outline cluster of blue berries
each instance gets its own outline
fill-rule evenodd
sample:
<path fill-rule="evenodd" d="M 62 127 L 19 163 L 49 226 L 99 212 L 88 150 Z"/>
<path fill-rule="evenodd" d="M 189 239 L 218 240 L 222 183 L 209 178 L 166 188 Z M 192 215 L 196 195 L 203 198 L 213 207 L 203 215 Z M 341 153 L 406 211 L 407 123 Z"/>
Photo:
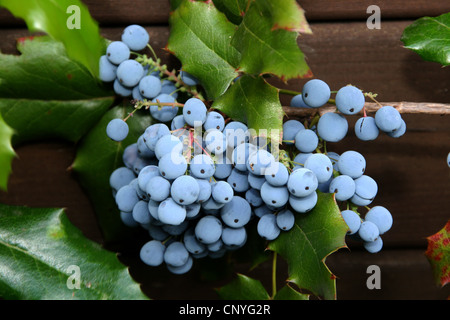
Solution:
<path fill-rule="evenodd" d="M 369 252 L 378 252 L 382 246 L 381 235 L 391 228 L 392 217 L 388 210 L 380 206 L 372 207 L 363 220 L 356 208 L 367 207 L 374 200 L 378 187 L 374 179 L 364 174 L 366 164 L 364 156 L 352 150 L 340 154 L 318 151 L 324 142 L 336 142 L 344 138 L 349 128 L 343 114 L 357 114 L 364 107 L 364 94 L 353 86 L 343 87 L 336 96 L 337 112 L 323 114 L 315 125 L 307 127 L 297 120 L 288 120 L 283 125 L 283 146 L 296 149 L 293 156 L 271 145 L 270 139 L 255 136 L 245 123 L 226 118 L 223 114 L 208 108 L 202 100 L 196 97 L 189 97 L 179 104 L 175 84 L 129 57 L 131 50 L 142 50 L 150 39 L 144 28 L 133 25 L 125 28 L 121 41 L 112 42 L 100 62 L 100 74 L 103 81 L 112 82 L 117 94 L 124 97 L 131 97 L 136 102 L 149 102 L 148 109 L 155 123 L 149 125 L 134 143 L 126 147 L 123 154 L 123 164 L 110 175 L 110 185 L 123 222 L 130 227 L 144 227 L 151 239 L 141 247 L 140 256 L 143 262 L 151 266 L 166 265 L 171 272 L 179 275 L 192 269 L 194 259 L 208 256 L 214 258 L 223 256 L 227 251 L 239 249 L 247 242 L 247 227 L 254 221 L 258 235 L 267 240 L 274 240 L 283 232 L 289 231 L 294 225 L 297 214 L 307 214 L 317 205 L 318 192 L 333 193 L 337 201 L 347 202 L 352 209 L 343 210 L 342 215 L 349 228 L 348 234 L 361 239 Z M 300 96 L 293 97 L 292 106 L 300 100 L 302 107 L 317 108 L 329 102 L 331 92 L 327 84 L 315 78 L 306 83 Z M 403 120 L 389 108 L 383 107 L 375 117 L 376 128 L 397 138 L 406 127 Z M 127 137 L 129 129 L 124 119 L 112 119 L 106 127 L 106 135 L 114 141 L 122 141 Z M 182 82 L 189 86 L 199 85 L 198 79 L 184 72 L 180 74 Z M 360 126 L 366 141 L 374 137 L 366 118 Z"/>
<path fill-rule="evenodd" d="M 335 98 L 336 112 L 329 112 L 321 115 L 316 125 L 311 128 L 305 128 L 299 120 L 287 120 L 283 126 L 283 138 L 286 144 L 294 144 L 298 152 L 293 162 L 301 167 L 308 166 L 313 157 L 328 163 L 327 168 L 333 165 L 333 174 L 320 175 L 326 172 L 316 172 L 318 189 L 323 192 L 334 193 L 336 201 L 347 202 L 352 209 L 343 210 L 342 215 L 349 228 L 348 235 L 355 239 L 362 240 L 367 251 L 374 253 L 380 251 L 383 245 L 381 235 L 388 231 L 392 226 L 393 220 L 391 213 L 383 206 L 368 207 L 373 201 L 378 191 L 378 185 L 372 177 L 364 174 L 366 167 L 366 161 L 363 155 L 353 150 L 346 151 L 340 155 L 334 152 L 316 153 L 320 142 L 339 142 L 347 136 L 349 126 L 346 116 L 357 114 L 363 110 L 365 102 L 365 95 L 361 90 L 352 85 L 348 85 L 338 90 Z M 406 131 L 406 124 L 398 110 L 391 106 L 381 106 L 375 113 L 374 117 L 365 115 L 357 120 L 355 124 L 355 135 L 361 140 L 366 141 L 375 140 L 381 131 L 394 138 L 400 138 Z M 328 103 L 331 96 L 331 91 L 327 83 L 319 79 L 314 79 L 305 83 L 301 94 L 294 96 L 291 102 L 291 107 L 310 108 L 319 108 Z M 357 208 L 369 208 L 363 220 Z"/>
<path fill-rule="evenodd" d="M 329 112 L 322 115 L 317 126 L 317 132 L 321 139 L 330 142 L 337 142 L 343 139 L 347 135 L 349 127 L 346 115 L 356 115 L 364 108 L 365 102 L 365 94 L 358 88 L 350 84 L 339 89 L 336 94 L 335 99 L 336 108 L 337 112 Z M 366 115 L 359 118 L 355 123 L 354 130 L 356 137 L 363 141 L 375 140 L 381 132 L 386 133 L 389 137 L 398 138 L 405 134 L 406 130 L 406 124 L 399 111 L 392 106 L 381 106 L 376 112 L 374 117 Z M 319 79 L 314 79 L 306 82 L 301 93 L 291 99 L 291 107 L 310 108 L 317 108 L 327 104 L 331 96 L 331 91 L 327 83 Z"/>

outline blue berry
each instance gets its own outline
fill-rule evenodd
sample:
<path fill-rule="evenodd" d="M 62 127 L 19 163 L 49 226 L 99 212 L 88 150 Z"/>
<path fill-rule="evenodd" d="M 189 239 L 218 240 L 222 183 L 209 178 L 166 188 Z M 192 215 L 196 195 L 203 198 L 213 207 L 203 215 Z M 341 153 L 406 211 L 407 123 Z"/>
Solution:
<path fill-rule="evenodd" d="M 169 197 L 160 203 L 158 209 L 158 217 L 161 222 L 165 224 L 174 225 L 178 225 L 185 221 L 186 217 L 186 210 L 183 206 L 176 203 L 173 199 Z"/>
<path fill-rule="evenodd" d="M 174 267 L 180 267 L 184 265 L 188 260 L 189 256 L 189 253 L 185 246 L 182 242 L 178 241 L 174 241 L 169 244 L 166 248 L 165 252 L 164 253 L 164 262 Z"/>
<path fill-rule="evenodd" d="M 342 140 L 346 135 L 348 131 L 348 123 L 346 118 L 340 114 L 332 112 L 328 112 L 321 116 L 318 122 L 317 127 L 317 132 L 320 137 L 324 140 L 330 142 L 337 142 Z"/>
<path fill-rule="evenodd" d="M 291 107 L 304 108 L 312 108 L 304 102 L 302 94 L 297 94 L 299 95 L 296 95 L 291 99 L 290 104 Z"/>
<path fill-rule="evenodd" d="M 302 94 L 303 100 L 305 103 L 307 105 L 314 108 L 320 107 L 326 104 L 330 98 L 331 94 L 330 88 L 329 88 L 328 84 L 323 81 L 319 79 L 312 79 L 305 83 L 303 87 Z"/>
<path fill-rule="evenodd" d="M 127 212 L 132 212 L 133 208 L 138 201 L 140 200 L 136 192 L 136 190 L 133 186 L 129 185 L 126 185 L 122 187 L 117 191 L 115 198 L 116 203 L 120 211 Z"/>
<path fill-rule="evenodd" d="M 291 145 L 295 143 L 290 141 L 294 141 L 296 134 L 301 130 L 305 129 L 304 125 L 299 121 L 297 120 L 289 120 L 283 123 L 283 136 L 284 144 Z"/>
<path fill-rule="evenodd" d="M 330 193 L 334 193 L 335 195 L 336 200 L 341 201 L 345 201 L 350 199 L 355 193 L 356 186 L 354 180 L 350 176 L 344 175 L 340 175 L 331 180 L 329 187 L 329 191 Z"/>
<path fill-rule="evenodd" d="M 130 50 L 129 48 L 124 42 L 120 41 L 112 41 L 108 46 L 106 50 L 106 55 L 109 61 L 113 64 L 118 65 L 122 62 L 130 58 Z"/>
<path fill-rule="evenodd" d="M 401 120 L 401 116 L 397 109 L 391 106 L 384 106 L 376 111 L 375 116 L 375 120 L 376 124 L 381 131 L 386 132 L 392 132 L 400 128 L 402 124 Z"/>
<path fill-rule="evenodd" d="M 150 113 L 153 118 L 158 120 L 161 122 L 169 122 L 173 120 L 178 113 L 178 107 L 171 106 L 171 105 L 159 107 L 158 105 L 151 105 L 150 108 Z M 176 101 L 174 97 L 167 94 L 160 94 L 154 98 L 151 102 L 158 103 L 175 103 Z"/>
<path fill-rule="evenodd" d="M 117 74 L 117 78 L 122 85 L 131 88 L 137 85 L 144 75 L 144 69 L 142 65 L 135 60 L 131 59 L 127 59 L 119 64 L 116 74 Z"/>
<path fill-rule="evenodd" d="M 319 139 L 317 135 L 313 130 L 309 129 L 304 129 L 306 130 L 302 130 L 298 131 L 295 137 L 295 146 L 300 152 L 305 153 L 310 153 L 316 150 L 317 146 L 318 148 Z"/>
<path fill-rule="evenodd" d="M 306 213 L 310 211 L 314 208 L 317 203 L 318 199 L 317 192 L 313 192 L 309 195 L 304 197 L 298 197 L 291 195 L 290 195 L 289 199 L 289 203 L 293 210 L 300 213 Z"/>
<path fill-rule="evenodd" d="M 379 130 L 377 126 L 374 118 L 369 116 L 365 116 L 367 117 L 362 117 L 357 120 L 354 127 L 355 134 L 360 140 L 365 141 L 375 140 L 378 136 L 379 134 Z"/>
<path fill-rule="evenodd" d="M 344 114 L 349 115 L 353 115 L 361 111 L 364 106 L 365 102 L 365 98 L 363 92 L 359 89 L 353 86 L 349 85 L 339 89 L 336 95 L 335 101 L 337 109 Z"/>
<path fill-rule="evenodd" d="M 127 123 L 121 119 L 115 118 L 117 119 L 112 119 L 108 124 L 106 128 L 106 133 L 109 138 L 115 141 L 120 141 L 124 140 L 127 136 L 129 132 L 129 128 Z"/>
<path fill-rule="evenodd" d="M 131 50 L 138 51 L 143 50 L 147 45 L 149 41 L 149 35 L 147 31 L 141 26 L 133 24 L 128 26 L 124 29 L 122 34 L 121 39 Z"/>
<path fill-rule="evenodd" d="M 319 183 L 323 183 L 329 180 L 333 173 L 333 165 L 329 157 L 324 154 L 316 153 L 309 156 L 305 162 L 304 167 L 312 171 L 316 176 Z"/>
<path fill-rule="evenodd" d="M 366 165 L 366 161 L 363 155 L 358 152 L 351 150 L 346 151 L 340 155 L 338 163 L 338 171 L 342 174 L 347 175 L 355 179 L 363 175 L 365 171 Z"/>
<path fill-rule="evenodd" d="M 207 215 L 199 219 L 195 227 L 195 234 L 198 240 L 202 243 L 207 244 L 211 244 L 219 240 L 222 234 L 223 226 L 221 221 L 216 217 L 211 215 Z"/>
<path fill-rule="evenodd" d="M 141 95 L 145 98 L 152 99 L 156 97 L 161 93 L 161 89 L 162 87 L 160 79 L 158 77 L 150 75 L 147 75 L 142 78 L 139 82 L 139 91 Z"/>
<path fill-rule="evenodd" d="M 289 194 L 288 190 L 286 186 L 273 186 L 267 182 L 265 182 L 262 186 L 260 191 L 261 193 L 261 197 L 266 204 L 271 206 L 274 207 L 279 208 L 283 206 L 288 202 L 289 198 Z"/>
<path fill-rule="evenodd" d="M 116 76 L 117 66 L 113 64 L 108 60 L 106 55 L 104 55 L 100 57 L 99 64 L 99 79 L 105 82 L 111 82 L 115 80 Z"/>
<path fill-rule="evenodd" d="M 171 196 L 174 200 L 176 202 L 181 205 L 188 205 L 194 203 L 198 198 L 200 192 L 200 188 L 197 181 L 194 177 L 187 175 L 183 175 L 173 180 L 171 187 Z"/>
<path fill-rule="evenodd" d="M 237 228 L 244 226 L 249 222 L 252 215 L 251 205 L 243 198 L 240 196 L 235 195 L 230 202 L 226 203 L 220 210 L 220 215 L 222 220 L 226 225 L 230 227 Z"/>
<path fill-rule="evenodd" d="M 168 153 L 161 158 L 158 164 L 161 175 L 167 179 L 175 179 L 185 173 L 188 167 L 186 159 L 180 154 L 176 153 Z"/>
<path fill-rule="evenodd" d="M 295 217 L 293 213 L 289 209 L 285 209 L 281 211 L 276 215 L 276 221 L 277 225 L 282 231 L 286 231 L 291 230 L 295 223 Z"/>
<path fill-rule="evenodd" d="M 164 253 L 166 248 L 165 247 L 161 242 L 162 241 L 155 240 L 151 240 L 149 241 L 143 245 L 140 251 L 140 257 L 143 262 L 148 265 L 153 266 L 158 266 L 162 264 L 164 260 Z"/>
<path fill-rule="evenodd" d="M 363 241 L 371 242 L 376 240 L 377 239 L 379 235 L 379 231 L 376 225 L 373 223 L 369 221 L 363 221 L 360 226 L 359 231 L 358 229 L 358 234 Z"/>
<path fill-rule="evenodd" d="M 318 181 L 316 176 L 310 169 L 304 168 L 298 168 L 291 173 L 288 180 L 287 186 L 289 191 L 293 196 L 300 197 L 304 197 L 309 195 L 316 191 L 318 185 Z"/>
<path fill-rule="evenodd" d="M 376 181 L 372 178 L 366 175 L 362 175 L 362 176 L 354 180 L 355 182 L 355 193 L 351 200 L 354 204 L 361 206 L 365 206 L 371 203 L 377 194 L 378 188 Z"/>
<path fill-rule="evenodd" d="M 216 130 L 224 131 L 223 130 L 225 126 L 225 120 L 223 116 L 219 113 L 215 111 L 209 111 L 207 114 L 205 121 L 203 124 L 205 131 L 211 130 L 215 129 Z"/>
<path fill-rule="evenodd" d="M 269 183 L 273 186 L 283 186 L 287 184 L 289 178 L 289 174 L 288 170 L 284 164 L 277 161 L 275 161 L 267 168 L 266 169 L 264 173 L 267 181 Z"/>
<path fill-rule="evenodd" d="M 370 209 L 366 214 L 364 219 L 366 220 L 364 221 L 370 221 L 374 223 L 378 227 L 380 235 L 384 234 L 385 233 L 392 228 L 393 220 L 391 213 L 384 207 L 380 206 L 375 206 Z"/>
<path fill-rule="evenodd" d="M 195 155 L 192 159 L 189 165 L 192 175 L 198 178 L 203 179 L 212 177 L 215 171 L 215 167 L 213 159 L 208 155 L 204 154 L 198 154 L 200 155 Z"/>
<path fill-rule="evenodd" d="M 228 182 L 224 181 L 218 181 L 212 185 L 211 191 L 211 195 L 213 199 L 217 202 L 222 203 L 227 203 L 231 201 L 234 195 L 234 191 L 230 184 Z"/>
<path fill-rule="evenodd" d="M 276 222 L 276 217 L 273 213 L 269 213 L 264 215 L 259 219 L 259 220 L 257 224 L 257 231 L 259 235 L 263 238 L 267 240 L 272 240 L 276 239 L 279 235 L 281 231 Z"/>
<path fill-rule="evenodd" d="M 183 109 L 183 116 L 187 124 L 193 127 L 196 125 L 199 126 L 203 125 L 205 123 L 207 116 L 207 109 L 204 103 L 200 99 L 196 98 L 189 98 L 185 103 Z"/>
<path fill-rule="evenodd" d="M 361 223 L 362 222 L 360 217 L 355 211 L 351 210 L 343 210 L 341 213 L 343 218 L 345 222 L 349 228 L 347 234 L 351 235 L 357 233 L 360 227 Z"/>
<path fill-rule="evenodd" d="M 199 80 L 194 76 L 183 70 L 181 70 L 180 73 L 180 77 L 183 82 L 187 85 L 190 86 L 194 86 L 198 84 L 199 82 Z"/>

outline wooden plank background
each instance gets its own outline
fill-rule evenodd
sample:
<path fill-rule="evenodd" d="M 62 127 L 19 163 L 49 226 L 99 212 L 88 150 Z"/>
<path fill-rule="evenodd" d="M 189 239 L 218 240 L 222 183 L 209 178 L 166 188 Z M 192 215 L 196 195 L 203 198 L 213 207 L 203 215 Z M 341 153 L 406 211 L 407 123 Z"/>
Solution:
<path fill-rule="evenodd" d="M 388 207 L 394 215 L 394 227 L 383 237 L 384 247 L 381 253 L 371 254 L 364 251 L 358 243 L 348 242 L 350 250 L 340 250 L 327 258 L 326 262 L 337 277 L 337 299 L 405 299 L 438 300 L 450 297 L 449 287 L 440 288 L 434 284 L 431 269 L 424 255 L 427 244 L 426 237 L 440 230 L 449 218 L 450 196 L 450 171 L 445 161 L 450 148 L 450 128 L 448 116 L 432 115 L 404 115 L 408 128 L 407 134 L 399 139 L 383 137 L 371 142 L 359 142 L 352 133 L 342 142 L 328 146 L 331 151 L 342 152 L 349 149 L 360 151 L 367 159 L 367 174 L 375 178 L 381 188 L 374 203 Z M 299 36 L 299 43 L 315 76 L 328 82 L 334 91 L 350 82 L 365 90 L 377 93 L 379 101 L 401 101 L 450 103 L 450 70 L 432 62 L 426 62 L 412 52 L 403 48 L 400 39 L 403 29 L 417 18 L 423 16 L 435 16 L 450 11 L 450 2 L 438 0 L 390 1 L 337 0 L 333 1 L 300 0 L 314 34 Z M 18 146 L 8 192 L 0 192 L 0 202 L 9 204 L 50 207 L 66 207 L 69 219 L 91 239 L 102 244 L 102 238 L 90 202 L 74 178 L 67 169 L 73 161 L 75 150 L 73 145 L 59 141 L 47 141 Z M 169 35 L 169 5 L 167 0 L 136 1 L 112 0 L 102 1 L 84 0 L 93 16 L 100 24 L 102 35 L 113 40 L 118 39 L 124 26 L 134 23 L 143 24 L 151 34 L 152 44 L 166 63 L 176 67 L 178 62 L 163 51 Z M 198 276 L 195 271 L 182 277 L 173 277 L 163 268 L 149 269 L 136 258 L 139 248 L 120 254 L 120 259 L 129 266 L 132 275 L 150 297 L 157 299 L 217 299 L 212 289 L 227 282 L 230 278 L 207 281 Z M 0 51 L 15 54 L 15 39 L 29 34 L 22 21 L 13 17 L 5 9 L 0 9 Z M 366 268 L 371 265 L 380 265 L 382 275 L 381 290 L 369 290 L 366 286 Z M 371 30 L 366 27 L 367 7 L 374 4 L 381 8 L 381 30 Z M 236 270 L 252 276 L 260 277 L 265 285 L 270 285 L 270 264 L 265 264 L 249 273 L 246 265 L 238 265 Z M 304 80 L 292 80 L 286 84 L 273 80 L 276 85 L 300 91 Z M 279 281 L 281 285 L 286 277 L 285 268 L 280 268 Z M 289 97 L 282 96 L 283 105 L 289 105 Z M 352 128 L 357 117 L 350 117 L 350 123 Z"/>

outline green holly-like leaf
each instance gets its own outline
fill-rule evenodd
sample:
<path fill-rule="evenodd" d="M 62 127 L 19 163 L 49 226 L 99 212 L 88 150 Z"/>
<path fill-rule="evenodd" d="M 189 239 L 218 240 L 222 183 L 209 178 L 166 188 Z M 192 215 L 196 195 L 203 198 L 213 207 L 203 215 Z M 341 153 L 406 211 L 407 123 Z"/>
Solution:
<path fill-rule="evenodd" d="M 299 288 L 308 290 L 317 296 L 327 299 L 336 299 L 336 290 L 335 277 L 326 266 L 325 261 L 326 257 L 337 250 L 346 247 L 345 238 L 348 228 L 332 195 L 320 193 L 317 204 L 313 210 L 305 214 L 297 214 L 294 227 L 288 232 L 283 233 L 275 240 L 270 242 L 268 248 L 278 253 L 287 261 L 289 268 L 289 277 L 288 281 L 295 283 Z"/>
<path fill-rule="evenodd" d="M 404 29 L 401 40 L 406 48 L 410 49 L 417 53 L 425 60 L 439 63 L 445 66 L 450 65 L 450 13 L 446 13 L 436 17 L 423 17 L 417 20 Z"/>
<path fill-rule="evenodd" d="M 12 169 L 11 165 L 12 161 L 16 154 L 11 144 L 11 140 L 14 133 L 14 130 L 5 122 L 0 113 L 0 175 L 0 189 L 7 191 L 8 178 L 11 173 Z"/>
<path fill-rule="evenodd" d="M 428 246 L 425 254 L 429 262 L 432 267 L 434 277 L 437 285 L 444 286 L 450 282 L 450 219 L 444 227 L 438 232 L 432 235 L 427 238 Z"/>
<path fill-rule="evenodd" d="M 114 100 L 114 96 L 111 90 L 99 85 L 96 79 L 80 64 L 70 59 L 61 43 L 53 40 L 46 36 L 20 39 L 17 46 L 22 55 L 12 55 L 0 54 L 0 110 L 5 120 L 17 133 L 14 137 L 13 144 L 34 140 L 52 138 L 59 138 L 71 141 L 77 141 L 99 120 L 102 115 L 112 104 Z"/>
<path fill-rule="evenodd" d="M 247 124 L 249 128 L 254 130 L 255 134 L 261 136 L 267 136 L 273 138 L 278 138 L 281 134 L 283 114 L 283 110 L 279 98 L 279 93 L 277 89 L 269 84 L 261 77 L 253 77 L 249 75 L 243 75 L 232 85 L 226 93 L 213 102 L 212 108 L 216 109 L 221 111 L 231 118 L 243 122 Z"/>
<path fill-rule="evenodd" d="M 111 300 L 128 299 L 137 300 L 148 299 L 141 291 L 139 286 L 131 277 L 126 267 L 119 262 L 115 253 L 105 250 L 98 244 L 87 239 L 78 228 L 72 225 L 62 209 L 17 207 L 0 204 L 0 295 L 3 299 L 38 300 L 92 300 L 107 299 Z"/>
<path fill-rule="evenodd" d="M 215 290 L 222 299 L 243 300 L 268 300 L 270 297 L 266 290 L 260 281 L 249 277 L 242 274 L 237 274 L 237 277 L 233 281 L 226 285 Z"/>
<path fill-rule="evenodd" d="M 264 1 L 254 1 L 251 4 L 242 21 L 239 25 L 232 39 L 231 44 L 241 53 L 241 59 L 239 65 L 239 71 L 246 73 L 258 75 L 265 74 L 273 74 L 284 80 L 295 78 L 308 77 L 311 73 L 304 56 L 297 43 L 298 32 L 289 31 L 275 26 L 275 22 L 280 23 L 285 20 L 278 17 L 274 17 L 278 10 L 274 13 L 270 10 L 271 6 Z"/>
<path fill-rule="evenodd" d="M 217 9 L 224 13 L 231 22 L 237 25 L 241 23 L 249 2 L 248 0 L 212 0 Z"/>
<path fill-rule="evenodd" d="M 71 167 L 81 185 L 86 191 L 93 205 L 100 228 L 102 230 L 104 241 L 110 244 L 114 242 L 118 243 L 130 236 L 132 229 L 124 225 L 120 218 L 118 209 L 112 194 L 112 190 L 109 183 L 109 178 L 114 169 L 124 165 L 122 158 L 123 151 L 126 146 L 136 142 L 138 138 L 152 122 L 152 120 L 148 112 L 138 112 L 128 119 L 129 133 L 126 139 L 121 142 L 116 142 L 107 137 L 106 132 L 106 127 L 110 120 L 117 118 L 124 118 L 134 109 L 131 105 L 126 106 L 117 106 L 108 111 L 86 136 L 81 140 L 77 150 L 76 157 Z"/>
<path fill-rule="evenodd" d="M 305 16 L 304 11 L 300 6 L 296 0 L 279 0 L 275 2 L 268 0 L 256 0 L 263 8 L 264 6 L 266 12 L 270 12 L 270 16 L 272 20 L 272 30 L 278 29 L 282 29 L 290 31 L 296 31 L 302 33 L 312 33 L 308 23 Z"/>
<path fill-rule="evenodd" d="M 171 52 L 181 61 L 183 70 L 193 75 L 198 79 L 205 90 L 208 99 L 214 99 L 221 95 L 226 91 L 232 80 L 238 76 L 236 69 L 239 62 L 239 52 L 229 44 L 235 30 L 235 25 L 228 21 L 224 14 L 217 10 L 213 4 L 208 2 L 201 2 L 184 0 L 171 15 L 169 22 L 170 22 L 171 30 L 168 42 L 167 49 Z"/>
<path fill-rule="evenodd" d="M 82 63 L 97 79 L 99 70 L 99 59 L 104 51 L 104 44 L 99 32 L 98 23 L 92 18 L 86 5 L 79 0 L 42 0 L 38 1 L 32 0 L 0 0 L 0 7 L 4 7 L 8 10 L 16 17 L 23 19 L 26 23 L 30 31 L 43 31 L 55 39 L 63 43 L 70 58 Z"/>
<path fill-rule="evenodd" d="M 274 300 L 309 300 L 309 296 L 310 295 L 301 293 L 294 289 L 288 284 L 284 286 L 277 292 L 277 293 L 274 298 Z"/>

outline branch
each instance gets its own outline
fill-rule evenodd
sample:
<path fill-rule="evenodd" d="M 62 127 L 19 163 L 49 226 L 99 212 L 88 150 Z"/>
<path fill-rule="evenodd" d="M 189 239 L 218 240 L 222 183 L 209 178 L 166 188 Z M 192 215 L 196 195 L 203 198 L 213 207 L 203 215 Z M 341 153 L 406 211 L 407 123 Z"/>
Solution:
<path fill-rule="evenodd" d="M 421 103 L 411 102 L 383 102 L 379 104 L 372 102 L 367 102 L 364 107 L 359 114 L 362 115 L 364 114 L 364 108 L 366 113 L 375 113 L 380 107 L 380 105 L 390 105 L 395 107 L 400 113 L 405 114 L 423 114 L 442 115 L 446 115 L 450 114 L 450 104 L 422 102 Z M 304 108 L 290 107 L 284 106 L 283 109 L 287 116 L 308 116 L 317 114 L 322 115 L 328 112 L 334 112 L 337 107 L 330 104 L 320 108 Z"/>

